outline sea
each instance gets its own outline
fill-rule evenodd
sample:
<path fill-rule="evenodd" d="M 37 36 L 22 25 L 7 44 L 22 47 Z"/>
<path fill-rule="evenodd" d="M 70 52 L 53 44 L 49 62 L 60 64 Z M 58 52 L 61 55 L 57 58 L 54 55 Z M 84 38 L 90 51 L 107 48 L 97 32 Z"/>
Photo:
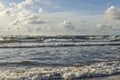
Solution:
<path fill-rule="evenodd" d="M 47 36 L 30 36 L 23 35 L 19 36 L 1 36 L 0 41 L 0 80 L 120 80 L 119 73 L 120 75 L 120 35 L 71 35 L 67 35 Z"/>

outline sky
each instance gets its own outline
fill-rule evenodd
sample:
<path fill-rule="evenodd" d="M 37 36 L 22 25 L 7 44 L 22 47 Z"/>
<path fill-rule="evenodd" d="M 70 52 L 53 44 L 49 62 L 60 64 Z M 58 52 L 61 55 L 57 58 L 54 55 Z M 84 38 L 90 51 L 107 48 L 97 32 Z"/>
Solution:
<path fill-rule="evenodd" d="M 120 0 L 0 0 L 0 35 L 119 35 L 120 33 Z"/>

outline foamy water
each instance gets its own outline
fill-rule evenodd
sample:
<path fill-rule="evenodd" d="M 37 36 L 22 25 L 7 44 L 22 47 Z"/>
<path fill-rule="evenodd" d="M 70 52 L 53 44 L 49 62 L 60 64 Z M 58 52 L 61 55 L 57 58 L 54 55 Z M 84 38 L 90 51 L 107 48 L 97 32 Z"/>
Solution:
<path fill-rule="evenodd" d="M 120 72 L 120 62 L 116 62 L 118 61 L 114 62 L 107 62 L 97 63 L 87 66 L 78 66 L 74 67 L 76 66 L 66 67 L 42 67 L 26 68 L 14 68 L 6 70 L 0 71 L 0 76 L 1 80 L 7 80 L 5 79 L 14 80 L 60 80 L 67 79 L 71 80 L 85 78 L 97 77 L 106 76 L 117 74 L 119 74 Z"/>

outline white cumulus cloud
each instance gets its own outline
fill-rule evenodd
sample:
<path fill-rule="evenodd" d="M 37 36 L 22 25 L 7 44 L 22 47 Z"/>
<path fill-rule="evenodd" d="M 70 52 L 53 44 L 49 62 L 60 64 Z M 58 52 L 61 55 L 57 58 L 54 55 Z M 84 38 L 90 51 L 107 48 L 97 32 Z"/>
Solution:
<path fill-rule="evenodd" d="M 22 9 L 27 6 L 34 4 L 36 2 L 40 2 L 40 0 L 25 0 L 20 3 L 11 3 L 11 6 L 12 4 L 15 8 L 19 9 Z"/>
<path fill-rule="evenodd" d="M 120 20 L 120 8 L 114 7 L 116 6 L 112 6 L 108 8 L 105 13 L 105 18 L 111 20 Z"/>

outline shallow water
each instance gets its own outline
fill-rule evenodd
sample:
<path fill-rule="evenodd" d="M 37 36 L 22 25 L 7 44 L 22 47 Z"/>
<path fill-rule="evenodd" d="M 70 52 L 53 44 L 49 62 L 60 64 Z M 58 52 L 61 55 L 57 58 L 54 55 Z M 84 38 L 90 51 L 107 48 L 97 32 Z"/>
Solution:
<path fill-rule="evenodd" d="M 92 62 L 90 63 L 105 61 L 117 61 L 115 60 L 119 61 L 120 57 L 120 53 L 119 53 L 120 51 L 119 46 L 93 46 L 89 47 L 85 46 L 81 46 L 77 47 L 51 47 L 53 48 L 49 47 L 33 48 L 16 48 L 4 49 L 0 49 L 0 62 L 2 63 L 4 62 L 8 62 L 12 63 L 26 61 L 35 62 L 40 64 L 55 65 L 71 65 L 75 63 L 88 63 Z"/>

